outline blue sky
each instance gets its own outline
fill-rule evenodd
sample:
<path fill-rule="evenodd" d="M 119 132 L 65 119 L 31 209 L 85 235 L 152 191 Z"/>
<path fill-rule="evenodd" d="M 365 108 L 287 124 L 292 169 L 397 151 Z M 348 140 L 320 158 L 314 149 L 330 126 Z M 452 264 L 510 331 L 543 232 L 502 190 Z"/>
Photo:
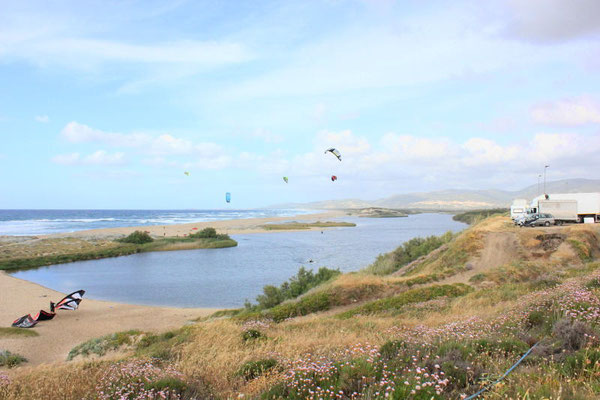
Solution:
<path fill-rule="evenodd" d="M 347 198 L 373 199 L 399 193 L 454 188 L 477 189 L 517 189 L 537 182 L 537 176 L 549 163 L 548 178 L 600 178 L 600 2 L 595 0 L 467 1 L 328 1 L 281 2 L 147 1 L 114 1 L 0 2 L 0 208 L 225 208 L 224 192 L 231 191 L 235 208 L 257 207 L 278 203 Z M 322 153 L 329 147 L 339 148 L 343 162 Z"/>

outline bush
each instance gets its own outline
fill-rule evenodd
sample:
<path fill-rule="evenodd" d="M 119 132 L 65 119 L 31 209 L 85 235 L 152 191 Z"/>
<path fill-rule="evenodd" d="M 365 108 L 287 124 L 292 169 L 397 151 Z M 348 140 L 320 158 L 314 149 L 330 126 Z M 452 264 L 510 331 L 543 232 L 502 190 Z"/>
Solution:
<path fill-rule="evenodd" d="M 79 355 L 83 356 L 87 356 L 90 354 L 95 354 L 102 357 L 108 351 L 115 350 L 124 345 L 130 345 L 134 341 L 131 339 L 142 334 L 140 331 L 134 330 L 129 330 L 131 331 L 120 332 L 103 336 L 98 338 L 91 339 L 72 348 L 68 355 L 67 360 L 69 361 Z"/>
<path fill-rule="evenodd" d="M 305 296 L 297 302 L 280 304 L 269 311 L 264 315 L 272 319 L 276 322 L 280 322 L 288 318 L 307 315 L 315 312 L 327 310 L 334 304 L 334 302 L 331 294 L 326 292 L 322 292 Z"/>
<path fill-rule="evenodd" d="M 453 216 L 453 220 L 465 223 L 471 225 L 482 220 L 494 215 L 508 215 L 509 209 L 503 208 L 496 209 L 475 210 L 457 214 Z"/>
<path fill-rule="evenodd" d="M 154 241 L 154 240 L 147 232 L 139 231 L 138 232 L 137 230 L 132 233 L 124 238 L 123 238 L 116 240 L 123 243 L 142 244 L 149 243 Z"/>
<path fill-rule="evenodd" d="M 587 343 L 589 336 L 593 335 L 592 329 L 584 323 L 580 321 L 573 321 L 568 318 L 563 318 L 555 323 L 553 330 L 553 336 L 561 342 L 563 349 L 574 351 L 578 350 L 584 347 Z"/>
<path fill-rule="evenodd" d="M 335 270 L 322 267 L 314 274 L 312 270 L 308 270 L 303 267 L 301 267 L 296 275 L 292 277 L 278 288 L 272 285 L 266 285 L 263 289 L 263 294 L 256 297 L 258 307 L 247 304 L 247 308 L 269 309 L 278 305 L 286 300 L 295 298 L 305 293 L 309 290 L 333 278 L 340 274 L 339 270 Z"/>
<path fill-rule="evenodd" d="M 597 374 L 600 366 L 600 351 L 589 349 L 581 350 L 571 355 L 567 356 L 563 363 L 560 365 L 559 370 L 564 374 L 570 377 L 581 374 L 590 374 L 592 373 Z"/>
<path fill-rule="evenodd" d="M 195 233 L 189 235 L 189 237 L 194 238 L 215 238 L 217 237 L 217 233 L 215 229 L 216 228 L 208 227 L 202 230 Z"/>
<path fill-rule="evenodd" d="M 385 360 L 389 360 L 395 358 L 402 349 L 403 351 L 407 347 L 405 342 L 397 340 L 389 341 L 385 343 L 381 346 L 380 351 L 381 358 Z"/>
<path fill-rule="evenodd" d="M 245 342 L 251 341 L 267 337 L 259 331 L 255 329 L 248 329 L 242 333 L 242 340 Z"/>
<path fill-rule="evenodd" d="M 385 275 L 393 273 L 405 265 L 417 259 L 422 256 L 429 254 L 430 252 L 451 241 L 454 236 L 452 232 L 447 232 L 440 236 L 431 236 L 424 238 L 414 238 L 404 243 L 391 253 L 384 254 L 377 257 L 376 261 L 365 269 L 366 272 L 377 275 Z"/>
<path fill-rule="evenodd" d="M 18 354 L 11 353 L 11 352 L 7 350 L 5 351 L 0 351 L 0 367 L 4 367 L 5 366 L 9 368 L 11 368 L 16 366 L 22 363 L 28 361 L 24 357 Z"/>
<path fill-rule="evenodd" d="M 237 372 L 236 375 L 243 377 L 246 380 L 251 380 L 256 378 L 273 368 L 277 365 L 277 361 L 274 359 L 261 359 L 263 360 L 251 361 L 247 362 L 242 365 Z"/>

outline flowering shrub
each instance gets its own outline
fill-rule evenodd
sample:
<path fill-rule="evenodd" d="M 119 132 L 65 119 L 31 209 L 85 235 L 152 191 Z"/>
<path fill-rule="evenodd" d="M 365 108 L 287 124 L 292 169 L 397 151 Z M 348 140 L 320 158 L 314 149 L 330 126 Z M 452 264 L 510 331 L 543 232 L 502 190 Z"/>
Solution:
<path fill-rule="evenodd" d="M 429 360 L 429 355 L 417 350 L 410 356 L 392 361 L 382 359 L 378 346 L 367 344 L 359 344 L 341 353 L 328 357 L 307 354 L 299 360 L 288 361 L 285 375 L 282 382 L 264 394 L 263 398 L 274 399 L 280 398 L 293 399 L 360 399 L 364 398 L 375 399 L 424 399 L 441 398 L 449 381 L 439 364 L 433 364 L 431 369 L 426 366 Z"/>
<path fill-rule="evenodd" d="M 159 367 L 148 361 L 138 360 L 132 360 L 111 365 L 104 374 L 100 380 L 96 388 L 98 394 L 98 398 L 102 400 L 119 399 L 180 399 L 182 391 L 186 389 L 183 380 L 183 375 L 171 366 Z"/>

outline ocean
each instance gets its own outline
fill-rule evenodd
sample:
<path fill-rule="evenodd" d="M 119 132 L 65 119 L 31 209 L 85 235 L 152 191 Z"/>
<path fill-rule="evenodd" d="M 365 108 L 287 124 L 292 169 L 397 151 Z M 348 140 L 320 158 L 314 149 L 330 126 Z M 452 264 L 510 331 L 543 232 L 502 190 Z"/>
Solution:
<path fill-rule="evenodd" d="M 225 209 L 223 210 L 0 210 L 0 235 L 32 236 L 56 233 L 70 232 L 93 229 L 138 226 L 178 224 L 196 222 L 235 219 L 261 218 L 285 216 L 312 213 L 316 210 L 279 209 L 257 209 L 247 210 Z"/>

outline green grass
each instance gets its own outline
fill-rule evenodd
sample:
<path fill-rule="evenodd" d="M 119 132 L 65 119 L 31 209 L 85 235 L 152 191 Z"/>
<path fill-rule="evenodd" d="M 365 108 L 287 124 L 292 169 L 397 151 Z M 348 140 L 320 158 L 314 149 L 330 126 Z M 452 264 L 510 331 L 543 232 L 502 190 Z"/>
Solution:
<path fill-rule="evenodd" d="M 322 267 L 315 273 L 311 270 L 301 267 L 296 275 L 292 276 L 289 280 L 283 283 L 278 287 L 271 285 L 266 285 L 263 289 L 263 293 L 256 298 L 258 304 L 253 306 L 247 302 L 246 307 L 249 311 L 254 311 L 268 309 L 276 306 L 286 300 L 297 298 L 311 289 L 336 277 L 342 273 L 338 270 L 335 270 Z"/>
<path fill-rule="evenodd" d="M 469 211 L 457 214 L 453 216 L 453 220 L 465 223 L 472 225 L 484 219 L 494 215 L 506 215 L 506 217 L 511 210 L 504 208 L 498 208 L 496 209 L 491 209 L 477 210 Z"/>
<path fill-rule="evenodd" d="M 279 230 L 302 229 L 318 228 L 341 227 L 354 227 L 357 225 L 355 223 L 332 221 L 321 222 L 321 221 L 310 223 L 305 223 L 295 222 L 276 224 L 269 224 L 261 225 L 262 228 L 266 230 Z"/>
<path fill-rule="evenodd" d="M 455 235 L 451 232 L 447 232 L 440 236 L 431 236 L 424 238 L 414 238 L 404 243 L 395 250 L 389 253 L 379 255 L 374 263 L 365 268 L 364 272 L 377 275 L 387 275 L 392 273 L 409 263 L 429 253 L 452 240 Z"/>
<path fill-rule="evenodd" d="M 580 241 L 573 239 L 568 239 L 568 241 L 575 250 L 583 263 L 588 262 L 593 260 L 593 257 L 591 251 L 588 246 L 584 243 Z"/>
<path fill-rule="evenodd" d="M 39 336 L 38 332 L 37 332 L 33 330 L 13 327 L 0 327 L 0 338 L 5 337 L 11 337 L 15 336 L 26 337 L 32 337 Z"/>
<path fill-rule="evenodd" d="M 331 293 L 325 292 L 320 292 L 318 293 L 310 294 L 303 297 L 297 302 L 284 303 L 276 306 L 264 313 L 264 316 L 272 319 L 276 322 L 280 322 L 286 319 L 309 314 L 330 309 L 333 306 L 337 304 L 335 296 Z"/>
<path fill-rule="evenodd" d="M 6 367 L 11 368 L 17 366 L 22 363 L 28 360 L 22 356 L 18 354 L 12 353 L 6 350 L 4 351 L 0 350 L 0 367 Z"/>
<path fill-rule="evenodd" d="M 168 360 L 172 359 L 175 355 L 174 351 L 176 346 L 187 341 L 190 337 L 191 333 L 191 327 L 187 326 L 176 330 L 170 331 L 155 335 L 153 334 L 144 336 L 136 345 L 136 355 L 141 357 Z"/>
<path fill-rule="evenodd" d="M 140 244 L 122 243 L 117 247 L 89 252 L 62 254 L 36 257 L 4 259 L 0 261 L 0 270 L 13 270 L 37 268 L 43 266 L 89 260 L 123 256 L 137 253 L 157 251 L 162 251 L 188 249 L 208 249 L 232 247 L 237 246 L 237 242 L 229 237 L 224 238 L 219 234 L 219 237 L 198 239 L 185 237 L 179 238 L 166 238 L 158 239 L 148 243 Z M 176 246 L 178 243 L 189 244 L 189 246 L 181 247 Z"/>
<path fill-rule="evenodd" d="M 249 361 L 245 363 L 240 367 L 236 373 L 237 376 L 241 376 L 246 380 L 251 380 L 256 378 L 262 375 L 266 372 L 276 367 L 278 363 L 275 359 L 269 358 L 271 359 L 264 359 L 253 361 Z"/>
<path fill-rule="evenodd" d="M 131 330 L 107 335 L 97 338 L 91 339 L 72 348 L 67 357 L 68 362 L 69 361 L 78 356 L 88 357 L 91 354 L 102 356 L 108 352 L 116 350 L 123 346 L 133 344 L 136 337 L 142 335 L 142 332 L 135 330 Z"/>
<path fill-rule="evenodd" d="M 358 315 L 367 315 L 379 313 L 383 313 L 398 312 L 405 306 L 409 304 L 423 302 L 441 297 L 458 297 L 463 296 L 473 291 L 472 287 L 461 283 L 450 285 L 434 285 L 427 287 L 412 289 L 395 296 L 373 301 L 337 315 L 338 318 L 345 319 Z"/>

